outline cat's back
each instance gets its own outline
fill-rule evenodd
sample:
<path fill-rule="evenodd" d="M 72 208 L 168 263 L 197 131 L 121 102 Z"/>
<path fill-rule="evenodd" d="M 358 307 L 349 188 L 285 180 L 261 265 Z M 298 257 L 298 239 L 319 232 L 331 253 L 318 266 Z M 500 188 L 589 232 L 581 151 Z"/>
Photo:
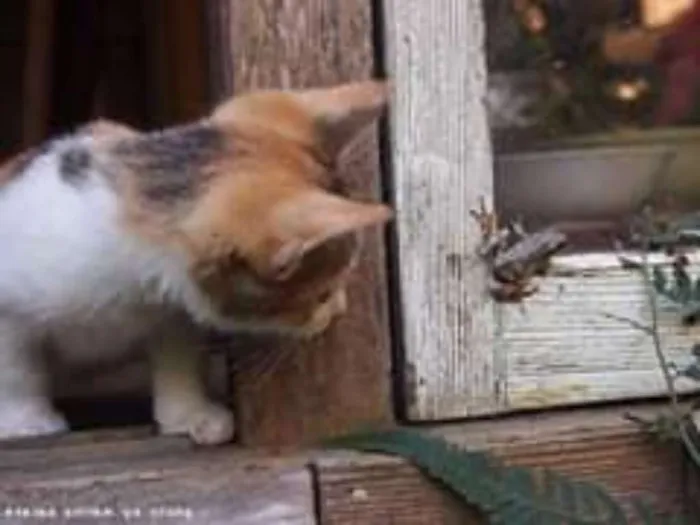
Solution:
<path fill-rule="evenodd" d="M 90 148 L 92 140 L 88 137 L 71 136 L 46 143 L 11 160 L 0 171 L 0 242 L 5 243 L 7 239 L 24 238 L 24 242 L 18 248 L 31 241 L 47 240 L 58 232 L 63 238 L 71 232 L 97 226 L 102 218 L 109 214 L 114 205 L 112 196 L 95 172 L 99 169 Z M 82 221 L 89 216 L 93 217 L 93 221 Z"/>
<path fill-rule="evenodd" d="M 126 279 L 118 266 L 127 266 L 134 258 L 120 236 L 117 224 L 118 202 L 101 170 L 101 162 L 94 145 L 96 137 L 88 133 L 80 133 L 49 142 L 10 161 L 0 173 L 0 301 L 0 305 L 49 310 L 65 308 L 65 301 L 89 301 L 99 285 L 106 289 L 128 285 L 113 280 Z"/>

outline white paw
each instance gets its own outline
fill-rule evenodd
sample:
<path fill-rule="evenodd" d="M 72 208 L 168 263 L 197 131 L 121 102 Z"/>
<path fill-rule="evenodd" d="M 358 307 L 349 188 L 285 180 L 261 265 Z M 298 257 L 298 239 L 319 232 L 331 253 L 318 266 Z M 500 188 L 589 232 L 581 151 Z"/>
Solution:
<path fill-rule="evenodd" d="M 234 438 L 235 424 L 233 414 L 223 406 L 212 403 L 206 403 L 195 409 L 171 411 L 167 414 L 163 414 L 157 417 L 160 433 L 168 435 L 179 435 L 184 434 L 189 436 L 193 442 L 199 445 L 217 445 L 229 442 Z"/>
<path fill-rule="evenodd" d="M 31 437 L 55 434 L 66 432 L 70 429 L 65 419 L 51 408 L 46 407 L 26 406 L 9 406 L 0 408 L 0 439 L 8 439 L 26 437 Z"/>

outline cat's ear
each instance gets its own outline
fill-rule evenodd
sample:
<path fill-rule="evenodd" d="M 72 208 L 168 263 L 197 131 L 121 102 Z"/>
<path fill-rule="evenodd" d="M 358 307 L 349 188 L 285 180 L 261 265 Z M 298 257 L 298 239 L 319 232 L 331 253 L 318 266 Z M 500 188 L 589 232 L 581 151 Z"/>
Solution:
<path fill-rule="evenodd" d="M 383 204 L 354 201 L 319 190 L 315 190 L 303 194 L 281 205 L 275 212 L 274 222 L 275 236 L 278 240 L 275 250 L 269 256 L 265 270 L 267 276 L 281 281 L 289 276 L 297 269 L 308 252 L 332 239 L 373 226 L 382 225 L 391 219 L 393 215 L 391 208 Z"/>
<path fill-rule="evenodd" d="M 325 145 L 328 154 L 334 157 L 340 153 L 360 131 L 381 116 L 387 105 L 389 88 L 387 82 L 373 80 L 346 84 L 330 88 L 312 89 L 297 92 L 297 95 L 307 111 L 313 115 L 321 131 Z"/>

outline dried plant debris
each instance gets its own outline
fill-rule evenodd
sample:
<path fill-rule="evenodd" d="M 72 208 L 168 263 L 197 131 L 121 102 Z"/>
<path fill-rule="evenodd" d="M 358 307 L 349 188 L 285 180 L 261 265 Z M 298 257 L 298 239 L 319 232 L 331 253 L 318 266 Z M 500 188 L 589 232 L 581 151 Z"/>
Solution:
<path fill-rule="evenodd" d="M 632 247 L 656 251 L 663 251 L 671 255 L 690 249 L 696 249 L 700 247 L 700 212 L 694 212 L 682 215 L 671 212 L 664 212 L 647 207 L 639 214 L 633 216 L 630 220 L 630 239 Z M 674 202 L 668 203 L 672 208 Z"/>
<path fill-rule="evenodd" d="M 551 227 L 535 232 L 528 232 L 520 222 L 512 222 L 500 228 L 496 213 L 487 209 L 484 199 L 482 197 L 479 210 L 472 210 L 470 214 L 480 227 L 482 240 L 478 253 L 487 263 L 491 271 L 491 280 L 489 284 L 490 293 L 495 300 L 501 302 L 520 302 L 536 293 L 538 289 L 535 279 L 546 274 L 550 266 L 551 258 L 567 246 L 567 237 L 557 229 Z"/>
<path fill-rule="evenodd" d="M 651 418 L 644 418 L 631 413 L 624 414 L 624 418 L 637 426 L 641 432 L 660 443 L 672 443 L 676 442 L 680 439 L 679 424 L 678 418 L 672 413 L 667 411 L 657 414 Z M 686 425 L 693 413 L 689 408 L 683 415 L 682 423 Z"/>
<path fill-rule="evenodd" d="M 642 217 L 638 218 L 636 231 L 633 232 L 633 237 L 642 250 L 661 250 L 671 259 L 670 263 L 649 265 L 651 280 L 654 290 L 663 299 L 665 308 L 679 311 L 684 325 L 695 325 L 700 319 L 700 276 L 694 277 L 689 273 L 690 262 L 688 252 L 697 250 L 700 245 L 700 213 L 694 213 L 673 219 L 660 218 L 654 215 L 651 210 L 646 210 Z M 645 271 L 644 264 L 623 255 L 621 246 L 618 242 L 616 248 L 621 265 L 626 269 Z"/>

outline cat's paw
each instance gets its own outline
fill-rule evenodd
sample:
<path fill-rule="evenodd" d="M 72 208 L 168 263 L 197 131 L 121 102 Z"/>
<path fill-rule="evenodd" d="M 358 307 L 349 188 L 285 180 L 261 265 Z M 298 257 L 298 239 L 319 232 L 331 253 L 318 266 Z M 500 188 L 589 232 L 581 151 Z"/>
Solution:
<path fill-rule="evenodd" d="M 15 406 L 0 407 L 0 439 L 6 440 L 16 438 L 33 437 L 63 433 L 68 431 L 69 427 L 65 419 L 59 414 L 50 408 L 42 408 L 31 406 L 27 407 Z"/>
<path fill-rule="evenodd" d="M 197 408 L 173 413 L 168 417 L 159 417 L 158 422 L 160 433 L 168 435 L 188 435 L 197 445 L 217 445 L 229 442 L 233 439 L 235 428 L 234 416 L 229 410 L 222 406 L 214 403 L 207 403 Z"/>

